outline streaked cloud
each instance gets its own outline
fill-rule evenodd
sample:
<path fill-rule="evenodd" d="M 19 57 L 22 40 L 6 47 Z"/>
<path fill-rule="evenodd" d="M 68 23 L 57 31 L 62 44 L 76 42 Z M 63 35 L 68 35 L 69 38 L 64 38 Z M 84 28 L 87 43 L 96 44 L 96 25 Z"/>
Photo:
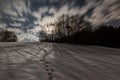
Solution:
<path fill-rule="evenodd" d="M 0 28 L 2 29 L 4 29 L 8 26 L 4 23 L 0 23 Z"/>
<path fill-rule="evenodd" d="M 58 18 L 64 14 L 65 15 L 70 15 L 68 16 L 75 15 L 85 15 L 85 19 L 86 19 L 91 22 L 93 26 L 97 26 L 103 24 L 119 24 L 120 22 L 120 1 L 118 0 L 0 0 L 0 28 L 9 28 L 9 29 L 17 32 L 17 34 L 24 38 L 26 37 L 27 33 L 32 36 L 34 36 L 33 35 L 37 37 L 38 32 L 44 28 L 46 24 L 53 22 L 55 22 Z M 116 22 L 117 23 L 112 23 L 112 22 Z M 36 39 L 38 38 L 33 37 Z M 22 40 L 23 42 L 23 39 L 19 39 Z M 31 33 L 28 33 L 29 32 Z"/>
<path fill-rule="evenodd" d="M 105 0 L 97 2 L 97 6 L 96 4 L 95 7 L 92 13 L 92 14 L 89 19 L 92 24 L 97 25 L 108 23 L 115 20 L 120 20 L 120 8 L 119 10 L 120 6 L 120 1 L 118 0 Z"/>
<path fill-rule="evenodd" d="M 18 35 L 18 41 L 21 42 L 29 42 L 38 41 L 40 39 L 38 37 L 33 34 L 27 33 L 22 33 Z"/>

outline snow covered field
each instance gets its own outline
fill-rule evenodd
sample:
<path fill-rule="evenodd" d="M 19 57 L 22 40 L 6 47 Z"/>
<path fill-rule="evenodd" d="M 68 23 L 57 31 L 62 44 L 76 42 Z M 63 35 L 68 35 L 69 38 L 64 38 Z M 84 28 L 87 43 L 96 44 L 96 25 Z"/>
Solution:
<path fill-rule="evenodd" d="M 83 46 L 66 44 L 48 43 L 0 43 L 0 80 L 119 80 L 120 78 L 120 49 L 111 48 L 96 46 Z"/>

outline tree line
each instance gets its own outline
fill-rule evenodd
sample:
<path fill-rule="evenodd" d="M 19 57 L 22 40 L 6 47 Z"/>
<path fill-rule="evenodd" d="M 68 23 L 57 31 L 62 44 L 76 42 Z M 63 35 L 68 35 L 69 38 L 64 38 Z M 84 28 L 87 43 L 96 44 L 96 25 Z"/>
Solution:
<path fill-rule="evenodd" d="M 115 28 L 112 26 L 100 26 L 99 28 L 93 31 L 83 30 L 78 32 L 71 36 L 67 36 L 63 38 L 59 39 L 56 39 L 55 42 L 59 42 L 70 43 L 79 44 L 94 45 L 100 45 L 107 46 L 116 47 L 120 47 L 120 34 L 119 36 L 120 32 L 120 27 L 116 28 Z"/>
<path fill-rule="evenodd" d="M 1 30 L 0 33 L 0 42 L 16 42 L 17 40 L 17 34 L 16 36 L 15 32 L 10 31 L 6 30 Z"/>
<path fill-rule="evenodd" d="M 89 27 L 90 27 L 90 23 L 89 22 L 84 20 L 84 16 L 77 16 L 79 15 L 72 16 L 65 15 L 61 16 L 59 19 L 58 17 L 58 21 L 54 23 L 48 24 L 47 27 L 50 26 L 54 26 L 54 30 L 53 30 L 51 35 L 47 34 L 44 32 L 44 34 L 46 37 L 47 38 L 44 40 L 50 41 L 48 40 L 52 41 L 56 39 L 60 39 L 64 37 L 73 35 L 74 34 L 79 31 L 81 31 L 81 30 L 86 28 Z"/>
<path fill-rule="evenodd" d="M 44 39 L 42 41 L 56 42 L 63 43 L 70 43 L 79 44 L 96 45 L 113 46 L 120 46 L 120 40 L 119 36 L 120 32 L 120 27 L 115 27 L 110 25 L 108 26 L 109 25 L 105 26 L 107 25 L 98 26 L 98 28 L 97 29 L 93 29 L 91 24 L 89 23 L 91 22 L 86 21 L 84 18 L 84 16 L 76 16 L 78 15 L 72 16 L 66 16 L 64 15 L 58 19 L 58 22 L 49 24 L 49 25 L 53 25 L 55 28 L 55 29 L 51 35 L 44 34 Z"/>

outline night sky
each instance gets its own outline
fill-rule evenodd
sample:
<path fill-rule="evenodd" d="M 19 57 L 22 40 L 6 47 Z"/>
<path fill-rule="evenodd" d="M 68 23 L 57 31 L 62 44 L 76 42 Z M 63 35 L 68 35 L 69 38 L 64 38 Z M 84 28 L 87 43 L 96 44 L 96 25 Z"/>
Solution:
<path fill-rule="evenodd" d="M 91 22 L 93 26 L 98 26 L 102 24 L 106 24 L 115 26 L 119 26 L 120 22 L 120 0 L 0 0 L 0 28 L 6 28 L 9 30 L 14 31 L 17 33 L 19 41 L 38 41 L 38 32 L 43 29 L 46 24 L 53 22 L 55 22 L 57 19 L 58 18 L 64 14 L 67 15 L 71 16 L 74 15 L 85 15 L 85 19 Z"/>

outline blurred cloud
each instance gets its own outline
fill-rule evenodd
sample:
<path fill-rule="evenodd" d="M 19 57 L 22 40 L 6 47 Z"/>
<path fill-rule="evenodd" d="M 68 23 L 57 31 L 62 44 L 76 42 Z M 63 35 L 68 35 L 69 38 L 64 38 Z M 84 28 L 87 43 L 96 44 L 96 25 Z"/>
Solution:
<path fill-rule="evenodd" d="M 0 23 L 0 29 L 5 29 L 5 27 L 8 26 L 4 23 Z"/>
<path fill-rule="evenodd" d="M 22 33 L 18 35 L 18 41 L 21 42 L 29 42 L 38 41 L 40 39 L 38 37 L 33 34 L 27 33 Z"/>
<path fill-rule="evenodd" d="M 12 28 L 7 28 L 8 31 L 12 31 L 18 34 L 24 33 L 23 32 L 23 31 L 19 29 L 15 28 L 14 29 Z"/>
<path fill-rule="evenodd" d="M 30 36 L 34 36 L 33 35 L 37 37 L 36 34 L 45 27 L 46 24 L 51 23 L 57 21 L 58 18 L 64 14 L 65 15 L 71 16 L 74 15 L 85 15 L 85 18 L 92 23 L 93 26 L 95 26 L 103 24 L 119 24 L 120 22 L 120 0 L 0 0 L 0 28 L 8 28 L 11 30 L 16 32 L 21 37 L 25 38 L 26 36 L 23 35 L 29 35 L 28 37 L 31 38 Z M 117 23 L 111 23 L 113 22 L 119 22 Z M 19 39 L 23 41 L 25 40 L 23 39 Z M 31 32 L 29 33 L 27 34 L 27 32 Z M 32 37 L 36 39 L 38 38 Z M 29 39 L 24 39 L 27 40 Z"/>
<path fill-rule="evenodd" d="M 92 24 L 97 25 L 108 23 L 115 20 L 120 20 L 120 8 L 119 10 L 120 6 L 120 1 L 118 0 L 102 0 L 104 1 L 100 0 L 102 1 L 97 2 L 97 6 L 96 4 L 95 7 L 93 11 L 91 16 L 88 18 Z"/>
<path fill-rule="evenodd" d="M 11 24 L 13 23 L 9 24 L 14 27 L 21 27 L 23 25 L 20 23 L 15 23 Z"/>

